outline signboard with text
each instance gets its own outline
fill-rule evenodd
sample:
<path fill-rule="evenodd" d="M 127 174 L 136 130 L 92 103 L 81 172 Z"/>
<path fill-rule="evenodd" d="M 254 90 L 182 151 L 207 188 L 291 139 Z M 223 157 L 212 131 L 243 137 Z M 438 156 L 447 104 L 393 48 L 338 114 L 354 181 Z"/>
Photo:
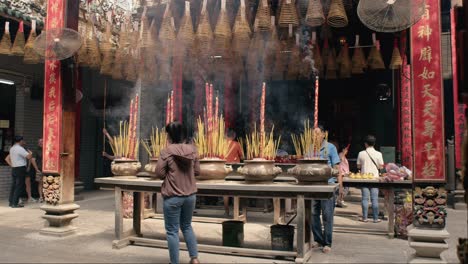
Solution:
<path fill-rule="evenodd" d="M 61 65 L 60 61 L 47 60 L 45 61 L 44 94 L 43 134 L 43 172 L 60 174 L 60 158 L 62 135 L 62 92 Z M 64 24 L 64 8 L 65 0 L 48 0 L 47 9 L 47 15 L 46 30 L 54 28 L 63 28 Z M 51 51 L 46 49 L 46 53 Z"/>
<path fill-rule="evenodd" d="M 425 11 L 423 16 L 420 21 L 411 27 L 411 44 L 413 92 L 413 145 L 414 169 L 413 173 L 415 182 L 445 182 L 445 154 L 443 94 L 441 64 L 441 44 L 440 5 L 439 0 L 426 0 Z"/>

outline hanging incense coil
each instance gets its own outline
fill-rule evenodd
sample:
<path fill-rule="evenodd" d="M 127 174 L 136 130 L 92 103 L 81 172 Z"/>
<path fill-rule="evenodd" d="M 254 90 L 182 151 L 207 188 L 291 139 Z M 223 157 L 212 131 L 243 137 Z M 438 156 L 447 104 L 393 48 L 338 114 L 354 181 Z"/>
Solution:
<path fill-rule="evenodd" d="M 309 0 L 307 11 L 305 18 L 305 24 L 312 27 L 317 27 L 323 25 L 325 21 L 325 16 L 323 12 L 323 8 L 321 2 L 321 0 Z"/>
<path fill-rule="evenodd" d="M 177 42 L 184 50 L 192 48 L 195 37 L 192 20 L 190 13 L 190 2 L 186 2 L 185 7 L 185 11 L 180 23 L 179 31 L 177 37 Z"/>
<path fill-rule="evenodd" d="M 299 20 L 296 7 L 295 4 L 295 0 L 283 0 L 281 6 L 281 8 L 279 18 L 279 26 L 288 28 L 290 24 L 294 27 L 295 27 L 299 25 Z"/>
<path fill-rule="evenodd" d="M 33 48 L 34 42 L 37 36 L 35 28 L 33 28 L 30 33 L 25 45 L 24 52 L 23 62 L 26 64 L 37 64 L 41 62 L 41 58 L 39 54 L 35 52 Z"/>
<path fill-rule="evenodd" d="M 87 32 L 88 23 L 80 21 L 79 19 L 78 30 L 80 34 L 83 38 L 83 42 L 80 48 L 77 53 L 76 57 L 76 61 L 78 65 L 82 66 L 86 66 L 88 61 L 88 57 L 87 46 L 88 30 Z M 28 41 L 29 43 L 29 38 Z M 26 46 L 28 45 L 27 43 Z"/>
<path fill-rule="evenodd" d="M 144 16 L 142 16 L 140 24 L 140 43 L 139 43 L 141 48 L 146 48 L 152 46 L 152 40 L 149 28 L 149 23 L 147 18 L 145 14 Z"/>
<path fill-rule="evenodd" d="M 340 52 L 341 56 L 339 64 L 339 74 L 340 78 L 350 78 L 351 76 L 352 64 L 349 55 L 349 49 L 347 44 L 345 44 L 342 48 Z"/>
<path fill-rule="evenodd" d="M 358 47 L 354 49 L 354 51 L 352 61 L 352 74 L 360 74 L 364 73 L 364 69 L 368 68 L 367 67 L 367 64 L 364 53 L 361 47 Z"/>
<path fill-rule="evenodd" d="M 323 76 L 323 71 L 324 67 L 322 59 L 322 57 L 318 43 L 317 42 L 314 46 L 313 53 L 314 66 L 315 68 L 318 72 L 319 76 Z"/>
<path fill-rule="evenodd" d="M 102 57 L 100 73 L 104 75 L 112 75 L 113 67 L 113 62 L 114 58 L 113 49 L 111 41 L 111 26 L 109 21 L 106 25 L 106 31 L 103 38 L 102 42 L 100 44 L 100 50 L 102 54 Z"/>
<path fill-rule="evenodd" d="M 284 40 L 280 42 L 280 47 L 279 51 L 276 55 L 275 62 L 272 79 L 275 80 L 283 80 L 284 78 L 284 74 L 286 70 L 287 65 L 289 61 L 289 54 L 286 50 L 287 44 Z"/>
<path fill-rule="evenodd" d="M 331 48 L 328 53 L 327 58 L 327 64 L 325 78 L 329 80 L 332 79 L 336 79 L 337 77 L 337 72 L 336 72 L 338 68 L 337 69 L 336 58 L 336 54 L 334 48 Z"/>
<path fill-rule="evenodd" d="M 204 0 L 202 8 L 200 15 L 200 20 L 197 29 L 195 37 L 195 49 L 199 57 L 208 57 L 212 52 L 212 45 L 214 38 L 212 28 L 209 19 L 208 13 L 206 10 L 206 0 Z"/>
<path fill-rule="evenodd" d="M 2 38 L 0 42 L 0 54 L 9 55 L 11 55 L 11 46 L 12 46 L 10 33 L 9 30 L 9 22 L 6 22 L 5 30 Z"/>
<path fill-rule="evenodd" d="M 138 41 L 138 33 L 139 32 L 135 31 L 130 33 L 131 39 L 131 43 L 129 47 L 129 51 L 125 61 L 124 68 L 125 66 L 124 73 L 125 77 L 126 75 L 126 80 L 131 81 L 136 81 L 138 77 L 138 73 L 139 67 L 137 66 L 141 64 L 139 63 L 138 58 L 138 47 L 137 49 Z"/>
<path fill-rule="evenodd" d="M 396 39 L 395 41 L 394 47 L 393 49 L 391 61 L 389 67 L 391 69 L 397 69 L 401 68 L 402 64 L 402 60 L 400 52 L 398 48 L 398 43 Z"/>
<path fill-rule="evenodd" d="M 95 33 L 95 29 L 94 25 L 90 22 L 90 35 L 88 39 L 86 40 L 88 41 L 87 48 L 88 57 L 89 61 L 88 62 L 88 66 L 92 68 L 99 68 L 101 64 L 101 54 L 99 50 L 99 46 L 97 37 Z"/>
<path fill-rule="evenodd" d="M 375 44 L 377 45 L 372 47 L 368 57 L 368 64 L 370 69 L 374 70 L 378 70 L 385 69 L 385 66 L 380 51 L 377 46 L 379 44 L 377 43 Z"/>
<path fill-rule="evenodd" d="M 270 7 L 267 0 L 260 0 L 257 11 L 255 19 L 254 26 L 256 32 L 269 31 L 271 30 L 270 11 Z"/>
<path fill-rule="evenodd" d="M 264 74 L 265 80 L 270 80 L 273 76 L 274 71 L 275 61 L 277 55 L 281 50 L 281 44 L 278 38 L 276 27 L 274 25 L 274 17 L 272 17 L 272 32 L 266 43 L 264 61 L 263 65 L 264 67 Z"/>
<path fill-rule="evenodd" d="M 286 77 L 287 80 L 294 80 L 298 79 L 302 62 L 301 53 L 301 52 L 300 48 L 298 44 L 299 40 L 298 38 L 298 34 L 296 34 L 296 43 L 292 45 L 289 64 L 288 65 L 288 69 Z"/>
<path fill-rule="evenodd" d="M 173 17 L 170 16 L 170 12 L 169 5 L 167 3 L 161 26 L 159 33 L 160 47 L 160 56 L 166 58 L 164 59 L 169 59 L 173 54 L 173 49 L 174 43 L 176 39 L 176 34 L 175 30 Z"/>
<path fill-rule="evenodd" d="M 297 0 L 298 13 L 302 19 L 305 19 L 307 13 L 309 2 L 309 0 Z"/>
<path fill-rule="evenodd" d="M 214 31 L 214 48 L 217 55 L 222 55 L 226 53 L 229 49 L 230 43 L 231 42 L 232 34 L 228 16 L 226 11 L 225 4 L 225 0 L 222 0 L 222 5 Z"/>
<path fill-rule="evenodd" d="M 343 1 L 341 0 L 332 0 L 329 13 L 328 12 L 327 22 L 330 26 L 338 28 L 345 27 L 348 25 L 348 20 L 345 9 L 344 10 Z"/>
<path fill-rule="evenodd" d="M 19 56 L 23 56 L 24 54 L 25 39 L 24 34 L 24 29 L 23 22 L 20 22 L 20 24 L 13 44 L 11 48 L 11 51 L 12 55 Z"/>
<path fill-rule="evenodd" d="M 112 74 L 112 78 L 120 80 L 121 79 L 125 79 L 125 73 L 124 68 L 125 62 L 125 58 L 129 56 L 128 49 L 130 44 L 129 41 L 129 33 L 127 29 L 129 27 L 124 27 L 120 34 L 118 47 L 116 49 L 115 57 L 115 61 Z"/>
<path fill-rule="evenodd" d="M 239 55 L 243 56 L 247 53 L 250 43 L 251 28 L 247 20 L 246 15 L 245 6 L 241 5 L 239 9 L 234 23 L 233 32 L 233 50 Z"/>

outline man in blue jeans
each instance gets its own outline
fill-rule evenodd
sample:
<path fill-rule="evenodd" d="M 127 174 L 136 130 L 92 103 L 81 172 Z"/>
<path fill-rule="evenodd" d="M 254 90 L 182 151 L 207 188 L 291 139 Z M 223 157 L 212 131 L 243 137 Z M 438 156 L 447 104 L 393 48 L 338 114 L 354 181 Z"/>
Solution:
<path fill-rule="evenodd" d="M 322 253 L 327 253 L 331 252 L 333 228 L 333 221 L 335 204 L 336 194 L 334 194 L 332 199 L 326 200 L 312 200 L 312 230 L 314 237 L 314 243 L 312 243 L 312 248 L 322 248 Z M 340 159 L 336 147 L 325 140 L 325 130 L 323 126 L 319 125 L 314 131 L 322 144 L 320 151 L 320 158 L 328 160 L 328 164 L 332 167 L 335 172 L 338 172 L 338 164 L 340 163 Z M 329 184 L 333 184 L 336 183 L 336 177 L 329 178 Z M 322 226 L 322 219 L 323 221 L 323 229 Z"/>

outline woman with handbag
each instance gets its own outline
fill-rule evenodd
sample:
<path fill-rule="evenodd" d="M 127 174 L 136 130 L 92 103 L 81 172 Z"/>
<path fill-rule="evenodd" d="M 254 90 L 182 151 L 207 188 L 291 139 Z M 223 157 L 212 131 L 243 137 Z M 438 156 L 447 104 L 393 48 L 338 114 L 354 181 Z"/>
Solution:
<path fill-rule="evenodd" d="M 378 151 L 374 148 L 376 142 L 376 138 L 372 135 L 368 135 L 365 139 L 365 150 L 360 152 L 357 159 L 357 166 L 363 174 L 373 174 L 374 178 L 378 178 L 380 170 L 383 169 L 384 163 L 382 153 Z M 372 204 L 373 218 L 373 222 L 377 223 L 382 221 L 378 217 L 379 210 L 378 199 L 378 195 L 379 191 L 378 188 L 370 188 L 364 187 L 361 189 L 362 193 L 362 218 L 359 220 L 363 222 L 368 222 L 368 210 L 369 196 Z"/>
<path fill-rule="evenodd" d="M 196 147 L 190 144 L 186 144 L 185 130 L 181 123 L 177 122 L 173 122 L 166 125 L 166 130 L 170 144 L 162 151 L 158 160 L 156 170 L 156 174 L 164 180 L 161 189 L 161 193 L 164 199 L 163 206 L 164 220 L 168 244 L 170 258 L 171 264 L 179 264 L 179 229 L 182 231 L 191 260 L 190 263 L 199 263 L 196 237 L 191 224 L 193 212 L 195 208 L 196 196 L 197 190 L 195 176 L 199 175 L 200 169 L 200 164 Z"/>

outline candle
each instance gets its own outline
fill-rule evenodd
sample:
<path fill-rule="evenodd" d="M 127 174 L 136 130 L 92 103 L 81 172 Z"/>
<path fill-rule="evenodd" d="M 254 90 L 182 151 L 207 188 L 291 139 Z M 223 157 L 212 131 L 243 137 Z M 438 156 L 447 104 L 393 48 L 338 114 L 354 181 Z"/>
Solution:
<path fill-rule="evenodd" d="M 263 149 L 265 134 L 265 114 L 266 86 L 265 81 L 262 86 L 261 102 L 260 115 L 260 154 L 262 158 L 263 156 Z"/>
<path fill-rule="evenodd" d="M 138 121 L 139 103 L 139 96 L 137 93 L 135 98 L 134 105 L 134 113 L 132 129 L 133 129 L 132 136 L 133 134 L 132 141 L 132 145 L 131 149 L 132 153 L 132 159 L 135 159 L 137 154 L 136 152 L 137 136 L 137 125 Z"/>
<path fill-rule="evenodd" d="M 171 91 L 171 108 L 170 106 L 171 112 L 171 122 L 174 122 L 174 93 L 175 92 Z"/>
<path fill-rule="evenodd" d="M 219 105 L 218 96 L 216 96 L 215 103 L 215 127 L 219 126 L 218 125 L 218 113 L 219 109 L 218 111 Z"/>
<path fill-rule="evenodd" d="M 317 128 L 318 126 L 318 108 L 319 90 L 319 78 L 320 77 L 316 76 L 315 85 L 315 100 L 314 105 L 315 103 L 314 114 L 314 128 Z"/>
<path fill-rule="evenodd" d="M 129 149 L 131 146 L 132 132 L 133 132 L 131 126 L 132 128 L 133 120 L 134 114 L 133 116 L 134 110 L 134 105 L 133 98 L 130 103 L 130 112 L 128 128 L 128 145 Z M 130 156 L 130 149 L 126 150 L 128 151 L 127 156 Z M 125 154 L 124 155 L 125 157 Z"/>
<path fill-rule="evenodd" d="M 166 125 L 170 123 L 170 98 L 168 93 L 166 108 Z"/>

